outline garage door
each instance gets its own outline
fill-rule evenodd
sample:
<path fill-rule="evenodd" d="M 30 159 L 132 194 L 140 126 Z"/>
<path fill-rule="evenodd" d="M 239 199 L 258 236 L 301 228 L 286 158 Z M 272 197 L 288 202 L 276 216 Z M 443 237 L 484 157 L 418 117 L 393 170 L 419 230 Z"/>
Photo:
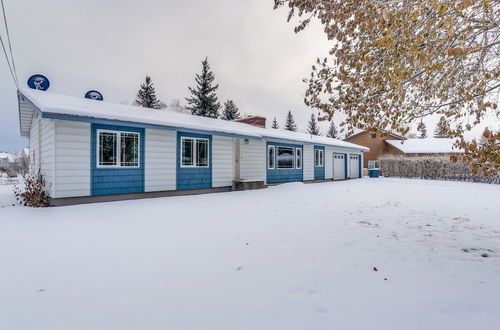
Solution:
<path fill-rule="evenodd" d="M 345 178 L 345 156 L 344 154 L 340 154 L 334 153 L 333 156 L 333 167 L 334 165 L 333 172 L 333 176 L 334 180 L 344 180 Z"/>
<path fill-rule="evenodd" d="M 358 155 L 350 155 L 350 178 L 359 178 L 360 176 L 360 156 Z"/>

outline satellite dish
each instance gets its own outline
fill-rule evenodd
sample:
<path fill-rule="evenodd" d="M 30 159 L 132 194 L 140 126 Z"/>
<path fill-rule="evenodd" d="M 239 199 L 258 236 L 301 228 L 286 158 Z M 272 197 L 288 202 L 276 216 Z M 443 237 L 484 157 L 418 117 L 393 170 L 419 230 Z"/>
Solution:
<path fill-rule="evenodd" d="M 89 91 L 85 94 L 85 98 L 94 100 L 103 101 L 103 97 L 101 93 L 97 91 L 93 90 Z"/>
<path fill-rule="evenodd" d="M 50 82 L 46 76 L 39 74 L 35 74 L 37 75 L 34 75 L 29 78 L 27 83 L 30 88 L 38 90 L 46 91 L 50 86 Z"/>

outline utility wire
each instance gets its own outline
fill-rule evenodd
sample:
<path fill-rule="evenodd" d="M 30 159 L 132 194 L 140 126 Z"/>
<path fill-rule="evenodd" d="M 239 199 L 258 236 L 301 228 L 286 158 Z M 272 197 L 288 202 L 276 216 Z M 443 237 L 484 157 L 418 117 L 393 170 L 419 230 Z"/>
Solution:
<path fill-rule="evenodd" d="M 8 43 L 11 57 L 12 66 L 11 73 L 13 70 L 13 75 L 15 82 L 16 85 L 19 89 L 18 78 L 12 48 L 10 35 L 7 22 L 6 13 L 3 0 L 1 0 L 1 4 L 3 13 L 4 22 L 6 30 Z M 4 49 L 5 54 L 6 53 L 5 48 L 2 41 L 2 45 Z"/>
<path fill-rule="evenodd" d="M 0 39 L 7 63 L 12 77 L 15 85 L 18 87 L 18 85 L 13 71 L 11 66 L 9 58 L 7 54 L 7 53 L 3 40 L 2 36 L 0 34 Z"/>

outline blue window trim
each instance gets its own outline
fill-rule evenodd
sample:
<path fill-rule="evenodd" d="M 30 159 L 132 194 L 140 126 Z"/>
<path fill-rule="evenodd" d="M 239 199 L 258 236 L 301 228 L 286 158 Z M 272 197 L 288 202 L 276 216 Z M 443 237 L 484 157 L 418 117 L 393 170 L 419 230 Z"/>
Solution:
<path fill-rule="evenodd" d="M 325 168 L 326 160 L 325 162 L 326 155 L 325 146 L 315 145 L 314 148 L 313 160 L 314 170 L 314 180 L 324 180 L 325 178 Z M 321 166 L 316 166 L 316 150 L 321 150 L 323 153 L 323 165 Z"/>
<path fill-rule="evenodd" d="M 183 131 L 178 131 L 177 134 L 176 163 L 176 189 L 180 190 L 201 189 L 212 188 L 212 171 L 213 157 L 212 159 L 213 149 L 212 136 L 210 135 L 200 134 Z M 209 167 L 181 167 L 181 141 L 183 137 L 201 138 L 209 140 Z"/>
<path fill-rule="evenodd" d="M 267 142 L 266 146 L 266 179 L 267 183 L 299 182 L 303 180 L 304 154 L 303 145 L 297 144 L 292 144 L 276 142 Z M 277 167 L 277 161 L 278 147 L 283 147 L 294 148 L 294 168 L 286 169 Z M 267 168 L 267 164 L 269 163 L 268 154 L 268 150 L 269 146 L 275 146 L 275 168 L 271 169 Z M 297 169 L 296 166 L 296 149 L 301 149 L 301 168 Z"/>
<path fill-rule="evenodd" d="M 132 193 L 144 192 L 145 183 L 144 179 L 145 157 L 145 130 L 141 128 L 111 125 L 91 124 L 91 133 L 90 164 L 91 171 L 90 175 L 91 193 L 92 196 Z M 139 133 L 140 144 L 139 149 L 139 167 L 97 167 L 97 151 L 98 147 L 97 134 L 97 130 L 103 130 Z"/>

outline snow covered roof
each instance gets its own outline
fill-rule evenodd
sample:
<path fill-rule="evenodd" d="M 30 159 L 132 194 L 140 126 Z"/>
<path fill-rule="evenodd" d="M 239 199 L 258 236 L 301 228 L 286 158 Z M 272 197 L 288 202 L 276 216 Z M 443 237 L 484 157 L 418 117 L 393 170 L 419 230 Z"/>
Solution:
<path fill-rule="evenodd" d="M 418 139 L 396 140 L 384 140 L 389 144 L 394 147 L 406 154 L 425 154 L 444 153 L 442 154 L 451 153 L 463 153 L 463 150 L 453 149 L 454 140 L 447 138 L 427 138 L 423 139 Z"/>
<path fill-rule="evenodd" d="M 6 152 L 0 152 L 0 159 L 6 159 L 10 162 L 14 162 L 16 160 L 17 156 L 13 154 Z"/>
<path fill-rule="evenodd" d="M 300 142 L 358 149 L 362 151 L 368 151 L 368 148 L 340 140 L 317 136 L 312 136 L 303 133 L 261 128 L 243 123 L 190 115 L 168 111 L 154 111 L 142 107 L 119 104 L 67 96 L 30 89 L 20 89 L 19 93 L 23 96 L 39 110 L 45 118 L 49 114 L 121 121 L 184 129 L 227 134 L 259 139 L 266 138 L 282 139 Z M 26 114 L 22 113 L 27 108 L 20 96 L 20 110 L 21 130 L 24 137 L 29 133 L 29 127 Z"/>

